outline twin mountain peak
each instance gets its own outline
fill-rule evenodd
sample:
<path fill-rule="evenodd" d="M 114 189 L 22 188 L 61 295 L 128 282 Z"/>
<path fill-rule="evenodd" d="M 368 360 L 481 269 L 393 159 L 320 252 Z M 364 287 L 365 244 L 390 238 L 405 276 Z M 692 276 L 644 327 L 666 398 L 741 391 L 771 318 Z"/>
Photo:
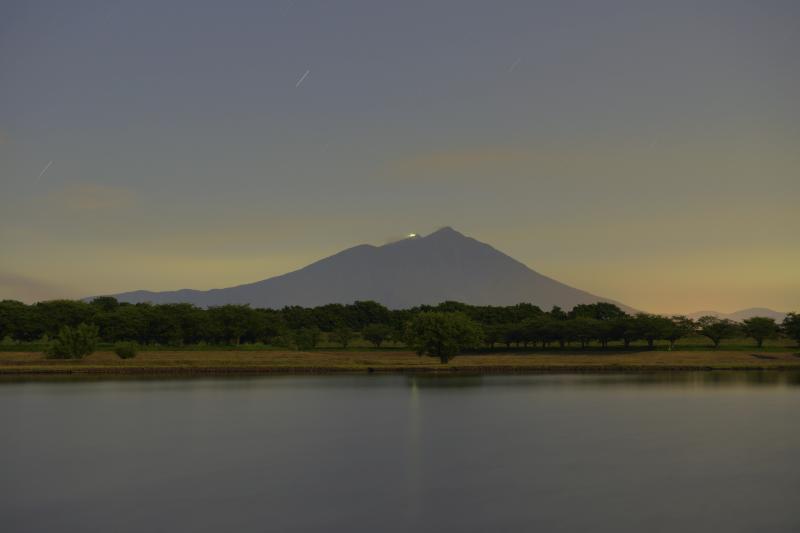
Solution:
<path fill-rule="evenodd" d="M 233 303 L 250 305 L 257 308 L 279 308 L 290 305 L 310 307 L 333 303 L 351 303 L 358 300 L 373 300 L 393 309 L 408 308 L 423 304 L 435 304 L 445 301 L 458 301 L 475 305 L 512 305 L 526 301 L 547 310 L 556 305 L 568 310 L 577 304 L 612 301 L 572 287 L 540 274 L 489 245 L 468 237 L 449 227 L 444 227 L 426 236 L 411 235 L 407 238 L 381 246 L 364 244 L 349 248 L 293 272 L 252 283 L 226 288 L 202 291 L 188 289 L 161 292 L 135 291 L 115 295 L 118 300 L 125 302 L 177 303 L 184 302 L 206 307 Z"/>

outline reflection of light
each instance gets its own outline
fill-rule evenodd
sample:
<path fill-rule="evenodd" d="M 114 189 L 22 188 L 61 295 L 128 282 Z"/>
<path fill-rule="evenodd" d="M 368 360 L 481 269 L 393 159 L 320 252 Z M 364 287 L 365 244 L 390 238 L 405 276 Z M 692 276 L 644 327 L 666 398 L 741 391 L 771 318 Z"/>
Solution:
<path fill-rule="evenodd" d="M 417 378 L 412 376 L 410 380 L 410 400 L 408 408 L 408 422 L 406 438 L 405 457 L 406 465 L 405 470 L 407 495 L 406 500 L 406 514 L 411 519 L 418 519 L 420 513 L 422 488 L 421 487 L 421 420 L 420 393 Z"/>
<path fill-rule="evenodd" d="M 417 237 L 417 234 L 415 233 L 411 233 L 406 237 L 410 238 L 414 238 Z"/>

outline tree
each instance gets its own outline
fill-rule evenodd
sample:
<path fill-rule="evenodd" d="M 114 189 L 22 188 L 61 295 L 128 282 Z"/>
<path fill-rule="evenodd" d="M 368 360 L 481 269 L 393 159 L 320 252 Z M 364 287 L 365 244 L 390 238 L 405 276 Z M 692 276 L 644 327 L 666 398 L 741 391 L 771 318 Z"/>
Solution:
<path fill-rule="evenodd" d="M 239 345 L 243 338 L 252 342 L 256 338 L 260 335 L 259 329 L 263 324 L 256 312 L 247 305 L 239 305 L 230 304 L 217 307 L 213 307 L 208 310 L 213 327 L 217 330 L 223 342 L 227 342 L 235 345 Z"/>
<path fill-rule="evenodd" d="M 147 326 L 146 331 L 147 342 L 173 346 L 181 344 L 184 336 L 183 330 L 179 319 L 174 312 L 175 306 L 184 305 L 186 304 L 168 304 L 166 305 L 148 306 L 143 308 Z"/>
<path fill-rule="evenodd" d="M 149 311 L 152 306 L 149 304 L 144 304 L 130 305 L 126 304 L 120 306 L 114 313 L 108 314 L 102 314 L 98 316 L 98 320 L 101 334 L 105 340 L 113 342 L 120 341 L 136 341 L 142 343 L 148 342 L 148 317 Z"/>
<path fill-rule="evenodd" d="M 557 319 L 549 321 L 546 330 L 546 336 L 558 342 L 560 347 L 563 348 L 574 339 L 573 332 L 569 326 L 569 322 L 565 319 Z"/>
<path fill-rule="evenodd" d="M 609 319 L 605 320 L 597 320 L 595 324 L 595 334 L 603 349 L 607 348 L 610 341 L 612 341 L 621 337 L 621 331 L 620 331 L 618 319 Z"/>
<path fill-rule="evenodd" d="M 703 316 L 697 320 L 698 330 L 699 334 L 708 338 L 713 342 L 715 349 L 719 347 L 721 340 L 725 338 L 730 338 L 740 333 L 740 328 L 736 323 L 728 319 L 722 319 L 711 316 Z"/>
<path fill-rule="evenodd" d="M 756 342 L 758 347 L 761 348 L 765 339 L 771 338 L 777 335 L 779 330 L 778 327 L 773 318 L 763 317 L 752 317 L 743 321 L 743 329 L 746 336 L 753 338 Z"/>
<path fill-rule="evenodd" d="M 281 337 L 285 337 L 287 333 L 287 327 L 280 311 L 272 309 L 255 309 L 260 321 L 260 325 L 259 329 L 261 338 L 259 340 L 265 344 L 269 344 Z"/>
<path fill-rule="evenodd" d="M 100 311 L 110 313 L 116 311 L 120 305 L 117 299 L 111 296 L 100 296 L 95 298 L 90 302 L 90 306 L 99 310 Z"/>
<path fill-rule="evenodd" d="M 21 302 L 13 300 L 4 300 L 0 302 L 0 340 L 10 336 L 13 340 L 20 341 L 32 341 L 38 338 L 42 335 L 43 331 L 37 321 L 34 319 L 31 307 Z"/>
<path fill-rule="evenodd" d="M 363 338 L 374 345 L 376 348 L 380 348 L 381 344 L 385 341 L 389 339 L 392 334 L 392 328 L 386 324 L 374 323 L 365 326 L 362 332 Z"/>
<path fill-rule="evenodd" d="M 375 324 L 389 324 L 390 318 L 390 311 L 384 306 L 374 301 L 355 301 L 354 303 L 345 307 L 346 314 L 349 320 L 347 325 L 353 329 L 361 330 L 368 325 Z"/>
<path fill-rule="evenodd" d="M 569 317 L 574 318 L 579 317 L 590 318 L 600 320 L 611 320 L 621 318 L 627 314 L 624 311 L 614 304 L 603 302 L 598 302 L 591 304 L 580 304 L 575 306 L 569 313 Z"/>
<path fill-rule="evenodd" d="M 402 346 L 409 347 L 407 340 L 405 328 L 405 323 L 399 327 L 392 329 L 392 333 L 389 339 L 390 341 Z"/>
<path fill-rule="evenodd" d="M 97 326 L 87 324 L 83 323 L 74 328 L 69 326 L 63 326 L 47 351 L 46 355 L 50 358 L 61 359 L 80 359 L 94 352 L 95 351 L 98 338 L 98 330 Z"/>
<path fill-rule="evenodd" d="M 138 345 L 133 342 L 123 342 L 121 343 L 117 343 L 114 347 L 114 351 L 120 359 L 127 359 L 132 358 L 136 356 L 138 352 Z"/>
<path fill-rule="evenodd" d="M 527 321 L 524 326 L 524 331 L 527 341 L 532 342 L 535 348 L 537 342 L 541 342 L 543 348 L 547 348 L 550 343 L 559 339 L 560 332 L 559 327 L 560 321 L 556 321 L 548 314 L 544 314 L 534 319 Z"/>
<path fill-rule="evenodd" d="M 346 326 L 338 326 L 331 334 L 331 338 L 336 342 L 341 345 L 342 348 L 347 348 L 350 342 L 355 336 L 352 330 Z"/>
<path fill-rule="evenodd" d="M 483 325 L 484 342 L 492 349 L 494 349 L 497 343 L 503 341 L 504 337 L 504 326 L 497 324 L 493 324 L 489 325 Z"/>
<path fill-rule="evenodd" d="M 421 312 L 409 322 L 406 331 L 407 342 L 420 356 L 427 355 L 439 358 L 442 364 L 446 364 L 452 358 L 465 350 L 477 347 L 482 341 L 483 332 L 480 327 L 463 313 Z"/>
<path fill-rule="evenodd" d="M 655 340 L 666 338 L 672 325 L 671 320 L 662 316 L 640 313 L 636 315 L 637 327 L 641 335 L 647 342 L 649 349 L 654 349 Z"/>
<path fill-rule="evenodd" d="M 505 340 L 507 347 L 510 347 L 511 343 L 514 343 L 518 348 L 525 338 L 525 333 L 522 324 L 516 323 L 507 325 L 505 332 Z"/>
<path fill-rule="evenodd" d="M 68 300 L 61 300 L 42 301 L 32 306 L 33 318 L 42 329 L 44 334 L 48 334 L 52 337 L 58 334 L 62 326 L 68 326 L 75 327 L 82 323 L 86 323 L 91 322 L 94 311 L 90 305 L 82 301 Z"/>
<path fill-rule="evenodd" d="M 784 320 L 783 320 L 781 329 L 784 334 L 795 341 L 800 347 L 800 314 L 794 313 L 788 313 Z"/>
<path fill-rule="evenodd" d="M 625 348 L 629 348 L 631 343 L 636 341 L 642 338 L 642 331 L 640 325 L 640 321 L 633 317 L 628 316 L 615 320 L 619 331 L 619 336 L 622 340 Z"/>
<path fill-rule="evenodd" d="M 689 335 L 694 331 L 696 327 L 695 323 L 691 319 L 684 316 L 673 316 L 670 320 L 670 324 L 666 329 L 666 334 L 664 338 L 670 342 L 670 351 L 674 348 L 675 343 L 680 339 Z"/>
<path fill-rule="evenodd" d="M 316 347 L 319 341 L 320 335 L 320 330 L 315 327 L 305 327 L 294 331 L 292 334 L 292 343 L 297 350 L 310 350 Z"/>
<path fill-rule="evenodd" d="M 568 326 L 568 331 L 571 337 L 577 339 L 581 344 L 581 348 L 586 348 L 589 342 L 597 336 L 597 329 L 599 321 L 593 318 L 587 318 L 579 315 L 578 317 L 565 322 Z"/>

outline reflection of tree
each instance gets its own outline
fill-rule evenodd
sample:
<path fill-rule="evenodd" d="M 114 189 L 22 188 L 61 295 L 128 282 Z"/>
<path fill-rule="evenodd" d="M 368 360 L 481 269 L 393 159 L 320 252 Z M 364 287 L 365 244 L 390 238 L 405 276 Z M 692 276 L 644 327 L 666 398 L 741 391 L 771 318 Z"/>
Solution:
<path fill-rule="evenodd" d="M 549 374 L 549 373 L 517 375 L 414 375 L 405 377 L 407 386 L 422 389 L 449 388 L 502 387 L 533 387 L 554 388 L 591 386 L 596 387 L 610 386 L 617 387 L 637 387 L 664 386 L 680 388 L 711 386 L 723 387 L 736 385 L 769 386 L 773 385 L 792 386 L 800 386 L 800 371 L 793 370 L 741 371 L 714 370 L 710 371 L 655 372 L 607 374 Z"/>

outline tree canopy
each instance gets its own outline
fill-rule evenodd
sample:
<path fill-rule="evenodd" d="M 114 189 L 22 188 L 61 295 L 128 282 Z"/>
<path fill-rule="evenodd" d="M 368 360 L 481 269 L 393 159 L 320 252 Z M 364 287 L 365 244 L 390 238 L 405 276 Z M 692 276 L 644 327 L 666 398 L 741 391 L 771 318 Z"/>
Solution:
<path fill-rule="evenodd" d="M 419 314 L 412 319 L 408 325 L 406 331 L 407 343 L 420 355 L 426 355 L 438 357 L 443 364 L 447 363 L 451 358 L 461 353 L 465 350 L 479 346 L 482 341 L 482 329 L 463 312 L 439 312 L 427 311 Z"/>
<path fill-rule="evenodd" d="M 142 346 L 152 345 L 177 346 L 203 343 L 212 345 L 267 344 L 307 350 L 316 347 L 322 339 L 346 347 L 361 339 L 380 349 L 407 344 L 407 325 L 426 313 L 456 314 L 480 328 L 481 343 L 489 347 L 522 348 L 579 345 L 585 349 L 594 343 L 604 349 L 616 342 L 627 348 L 644 341 L 651 350 L 660 342 L 668 342 L 671 349 L 681 338 L 695 335 L 706 336 L 717 348 L 724 339 L 749 335 L 759 346 L 780 333 L 800 343 L 800 316 L 790 312 L 780 327 L 770 318 L 754 317 L 741 324 L 708 316 L 695 321 L 679 316 L 670 317 L 641 313 L 631 316 L 612 303 L 604 302 L 580 305 L 567 312 L 557 307 L 545 311 L 534 305 L 522 303 L 510 306 L 475 306 L 453 301 L 393 311 L 373 301 L 359 301 L 349 304 L 332 304 L 311 308 L 292 306 L 279 309 L 254 309 L 246 305 L 224 305 L 205 309 L 186 303 L 156 305 L 147 303 L 132 304 L 118 302 L 114 297 L 100 297 L 91 302 L 64 300 L 57 300 L 29 305 L 13 300 L 0 301 L 0 340 L 7 342 L 44 343 L 57 336 L 64 326 L 75 328 L 82 324 L 97 326 L 99 341 L 110 344 L 132 342 Z"/>

